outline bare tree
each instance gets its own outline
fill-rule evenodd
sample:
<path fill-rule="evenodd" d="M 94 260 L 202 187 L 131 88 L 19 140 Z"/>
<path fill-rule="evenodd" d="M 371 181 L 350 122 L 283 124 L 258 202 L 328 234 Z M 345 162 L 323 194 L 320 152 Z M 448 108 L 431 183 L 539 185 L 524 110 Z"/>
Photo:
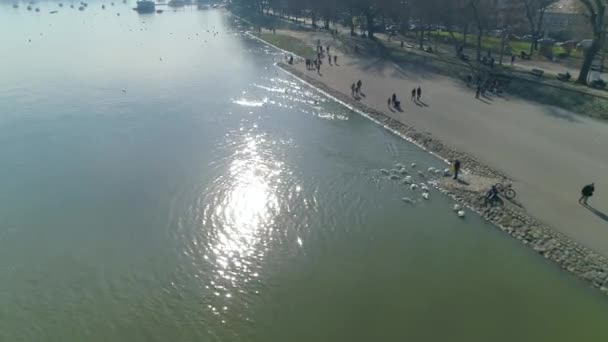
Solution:
<path fill-rule="evenodd" d="M 521 0 L 524 6 L 525 10 L 526 17 L 530 28 L 530 33 L 532 37 L 533 41 L 530 45 L 530 54 L 532 54 L 534 50 L 538 50 L 537 40 L 541 37 L 543 30 L 543 23 L 544 15 L 549 6 L 558 1 L 559 0 Z"/>
<path fill-rule="evenodd" d="M 593 34 L 593 39 L 591 45 L 586 49 L 583 63 L 576 83 L 587 84 L 587 80 L 594 58 L 602 46 L 602 42 L 604 26 L 604 22 L 606 9 L 606 0 L 580 0 L 584 8 L 585 14 L 589 21 Z"/>

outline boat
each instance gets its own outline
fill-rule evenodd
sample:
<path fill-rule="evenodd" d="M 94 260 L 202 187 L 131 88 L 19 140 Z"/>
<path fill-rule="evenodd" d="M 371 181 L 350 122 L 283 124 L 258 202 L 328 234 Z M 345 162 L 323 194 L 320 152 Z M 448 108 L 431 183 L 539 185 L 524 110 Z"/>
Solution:
<path fill-rule="evenodd" d="M 58 7 L 63 7 L 63 4 L 61 3 L 57 4 L 60 6 Z"/>
<path fill-rule="evenodd" d="M 103 9 L 105 9 L 105 5 L 103 3 L 101 7 Z"/>
<path fill-rule="evenodd" d="M 72 4 L 69 6 L 72 8 L 74 8 L 74 5 Z"/>
<path fill-rule="evenodd" d="M 139 13 L 154 13 L 155 11 L 155 3 L 152 1 L 147 0 L 143 0 L 141 1 L 137 1 L 137 7 L 134 9 Z"/>

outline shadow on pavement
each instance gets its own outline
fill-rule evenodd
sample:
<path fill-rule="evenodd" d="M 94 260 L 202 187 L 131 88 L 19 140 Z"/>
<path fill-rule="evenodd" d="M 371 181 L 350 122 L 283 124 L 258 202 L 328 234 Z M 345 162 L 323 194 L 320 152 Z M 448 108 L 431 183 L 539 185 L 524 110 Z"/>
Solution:
<path fill-rule="evenodd" d="M 604 221 L 608 222 L 608 215 L 588 205 L 583 204 L 584 207 Z"/>

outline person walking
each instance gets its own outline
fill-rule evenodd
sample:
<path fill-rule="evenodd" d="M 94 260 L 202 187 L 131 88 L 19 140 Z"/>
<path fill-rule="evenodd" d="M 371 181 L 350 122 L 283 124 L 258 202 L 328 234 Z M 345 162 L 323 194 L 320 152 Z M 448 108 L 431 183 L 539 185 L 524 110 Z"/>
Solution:
<path fill-rule="evenodd" d="M 581 197 L 578 202 L 584 205 L 587 205 L 587 202 L 588 198 L 592 196 L 595 190 L 594 183 L 590 183 L 592 184 L 586 185 L 584 186 L 581 191 Z"/>
<path fill-rule="evenodd" d="M 356 86 L 354 82 L 351 86 L 351 95 L 354 96 L 355 96 L 355 94 Z"/>
<path fill-rule="evenodd" d="M 337 57 L 338 59 L 337 55 L 334 55 L 333 57 L 334 61 L 334 65 L 337 65 Z"/>
<path fill-rule="evenodd" d="M 453 177 L 454 180 L 458 180 L 458 176 L 460 171 L 461 165 L 460 161 L 459 160 L 455 160 L 452 165 L 453 173 L 454 174 Z"/>
<path fill-rule="evenodd" d="M 389 97 L 387 101 L 387 104 L 390 109 L 392 102 L 392 101 L 391 97 Z"/>
<path fill-rule="evenodd" d="M 416 88 L 413 88 L 411 92 L 411 101 L 414 101 L 416 97 Z"/>
<path fill-rule="evenodd" d="M 478 84 L 476 91 L 476 93 L 475 97 L 478 99 L 479 99 L 481 92 L 481 88 Z"/>
<path fill-rule="evenodd" d="M 331 65 L 332 65 L 332 59 L 330 55 L 328 53 L 328 64 Z"/>
<path fill-rule="evenodd" d="M 511 66 L 513 66 L 516 58 L 516 56 L 514 53 L 511 57 Z"/>
<path fill-rule="evenodd" d="M 420 100 L 422 92 L 421 88 L 419 85 L 416 91 L 417 91 L 417 100 Z"/>
<path fill-rule="evenodd" d="M 357 82 L 356 88 L 356 92 L 359 93 L 361 92 L 362 82 L 363 81 L 359 80 Z"/>

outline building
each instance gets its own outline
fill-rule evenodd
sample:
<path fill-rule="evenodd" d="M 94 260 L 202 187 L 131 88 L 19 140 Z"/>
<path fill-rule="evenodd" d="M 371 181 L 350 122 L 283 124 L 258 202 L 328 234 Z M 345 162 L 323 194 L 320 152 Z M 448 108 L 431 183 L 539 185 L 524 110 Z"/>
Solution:
<path fill-rule="evenodd" d="M 582 10 L 580 0 L 561 0 L 548 7 L 544 15 L 543 25 L 546 36 L 559 36 L 559 38 L 564 40 L 569 39 L 580 40 L 592 37 L 591 28 L 588 19 L 582 14 Z"/>

